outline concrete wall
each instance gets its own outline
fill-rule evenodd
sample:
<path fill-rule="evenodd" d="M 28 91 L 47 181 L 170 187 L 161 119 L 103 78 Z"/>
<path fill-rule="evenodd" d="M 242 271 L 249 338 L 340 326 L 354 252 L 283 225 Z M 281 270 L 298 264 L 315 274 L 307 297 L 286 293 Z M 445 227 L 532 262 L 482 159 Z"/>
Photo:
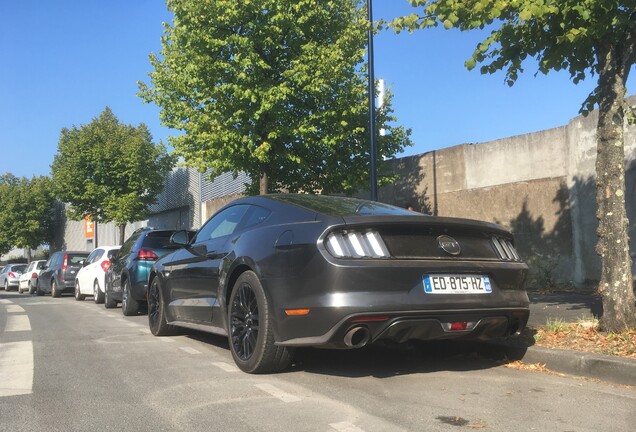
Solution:
<path fill-rule="evenodd" d="M 538 287 L 557 284 L 572 284 L 578 286 L 598 280 L 600 276 L 600 260 L 595 251 L 597 236 L 595 173 L 597 116 L 593 113 L 587 117 L 577 117 L 563 127 L 477 144 L 466 144 L 409 157 L 388 161 L 399 178 L 398 183 L 380 188 L 379 200 L 403 206 L 408 203 L 425 212 L 432 214 L 480 219 L 500 223 L 513 231 L 519 251 L 531 266 L 531 284 Z M 628 218 L 636 222 L 636 127 L 627 127 L 625 136 L 626 154 L 626 195 Z M 636 223 L 630 223 L 629 235 L 635 239 Z M 632 252 L 636 249 L 632 241 Z"/>

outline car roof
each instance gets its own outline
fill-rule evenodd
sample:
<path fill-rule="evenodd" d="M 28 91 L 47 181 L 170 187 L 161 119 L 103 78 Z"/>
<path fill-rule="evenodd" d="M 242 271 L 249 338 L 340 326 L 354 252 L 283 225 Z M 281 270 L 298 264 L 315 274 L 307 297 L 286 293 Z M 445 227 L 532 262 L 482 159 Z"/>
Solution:
<path fill-rule="evenodd" d="M 313 212 L 322 214 L 326 216 L 333 217 L 359 216 L 366 215 L 391 215 L 395 216 L 400 215 L 405 216 L 422 215 L 419 213 L 413 212 L 399 207 L 384 203 L 349 197 L 324 195 L 296 194 L 273 194 L 254 197 L 244 200 L 256 204 L 261 200 L 266 200 L 305 209 Z"/>

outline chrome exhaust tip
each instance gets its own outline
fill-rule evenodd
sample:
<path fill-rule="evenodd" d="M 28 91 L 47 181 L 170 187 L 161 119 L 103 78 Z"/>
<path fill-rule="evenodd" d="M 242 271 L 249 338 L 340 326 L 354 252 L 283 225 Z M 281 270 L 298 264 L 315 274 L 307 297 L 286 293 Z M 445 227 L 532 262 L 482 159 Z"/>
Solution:
<path fill-rule="evenodd" d="M 360 348 L 364 346 L 369 342 L 370 336 L 369 330 L 365 327 L 360 326 L 351 328 L 344 336 L 344 343 L 347 347 L 352 348 Z"/>

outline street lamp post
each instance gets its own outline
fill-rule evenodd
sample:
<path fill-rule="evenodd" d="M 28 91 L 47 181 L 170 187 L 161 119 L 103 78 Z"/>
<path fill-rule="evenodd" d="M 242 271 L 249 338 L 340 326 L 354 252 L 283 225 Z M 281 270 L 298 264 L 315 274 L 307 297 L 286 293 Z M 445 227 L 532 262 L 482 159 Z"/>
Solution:
<path fill-rule="evenodd" d="M 375 104 L 375 89 L 374 66 L 373 33 L 373 25 L 372 0 L 367 0 L 367 6 L 369 26 L 368 35 L 368 73 L 369 113 L 370 152 L 370 200 L 377 201 L 378 188 L 377 185 L 377 166 L 376 168 L 377 156 L 376 129 Z"/>

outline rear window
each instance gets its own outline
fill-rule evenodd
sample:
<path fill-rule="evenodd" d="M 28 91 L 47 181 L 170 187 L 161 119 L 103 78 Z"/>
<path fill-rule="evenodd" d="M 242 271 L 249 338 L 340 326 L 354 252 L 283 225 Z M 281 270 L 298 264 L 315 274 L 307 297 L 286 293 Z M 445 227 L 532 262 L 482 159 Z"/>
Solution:
<path fill-rule="evenodd" d="M 11 267 L 11 270 L 17 272 L 24 272 L 26 269 L 27 265 L 15 265 Z"/>
<path fill-rule="evenodd" d="M 147 235 L 142 242 L 142 247 L 146 248 L 155 249 L 164 249 L 174 246 L 169 243 L 170 238 L 175 231 L 150 231 Z"/>
<path fill-rule="evenodd" d="M 88 254 L 68 254 L 67 257 L 67 265 L 80 265 L 80 262 L 84 260 L 88 257 Z"/>
<path fill-rule="evenodd" d="M 302 207 L 325 215 L 334 217 L 353 216 L 358 215 L 362 216 L 377 215 L 406 215 L 411 216 L 419 214 L 402 208 L 380 202 L 376 202 L 346 197 L 338 197 L 322 195 L 298 195 L 290 194 L 273 196 L 273 199 Z"/>

